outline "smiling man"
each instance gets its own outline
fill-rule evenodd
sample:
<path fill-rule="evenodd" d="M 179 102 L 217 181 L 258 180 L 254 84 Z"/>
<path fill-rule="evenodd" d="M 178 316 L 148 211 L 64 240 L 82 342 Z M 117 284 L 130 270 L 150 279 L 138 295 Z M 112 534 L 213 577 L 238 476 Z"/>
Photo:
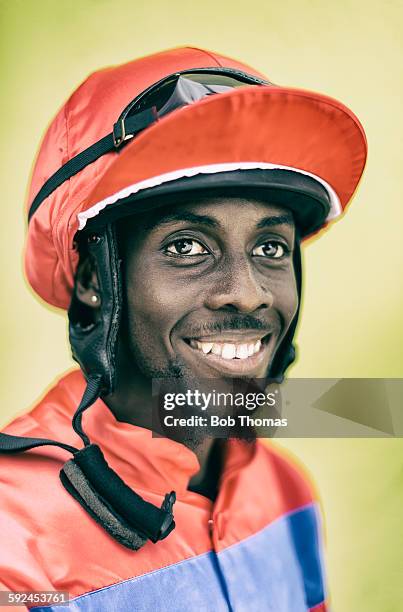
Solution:
<path fill-rule="evenodd" d="M 0 556 L 0 582 L 6 591 L 68 591 L 71 610 L 245 610 L 293 612 L 326 611 L 325 583 L 321 559 L 321 528 L 316 495 L 302 471 L 274 447 L 253 439 L 215 439 L 201 424 L 178 439 L 172 434 L 154 436 L 152 385 L 158 380 L 185 393 L 211 381 L 219 385 L 281 381 L 294 356 L 293 339 L 298 319 L 301 291 L 300 241 L 321 229 L 342 212 L 354 193 L 367 157 L 365 135 L 356 117 L 339 102 L 319 94 L 275 86 L 256 71 L 234 60 L 191 47 L 161 53 L 91 75 L 74 93 L 52 123 L 41 146 L 31 182 L 26 260 L 27 277 L 35 291 L 49 303 L 68 310 L 71 350 L 81 369 L 65 375 L 31 412 L 13 421 L 0 436 L 0 516 L 3 529 Z M 49 611 L 57 600 L 25 599 L 25 606 Z"/>
<path fill-rule="evenodd" d="M 142 234 L 141 226 L 126 236 L 125 245 L 133 244 L 126 260 L 127 295 L 130 336 L 135 338 L 140 355 L 150 353 L 149 360 L 160 365 L 160 369 L 172 369 L 172 360 L 182 361 L 183 368 L 196 373 L 199 377 L 244 375 L 257 378 L 266 376 L 272 358 L 296 311 L 298 300 L 292 258 L 294 243 L 294 225 L 291 213 L 263 202 L 234 198 L 223 198 L 184 206 L 176 213 L 163 216 L 151 231 Z M 153 329 L 162 346 L 147 347 Z M 166 305 L 162 314 L 160 304 Z"/>
<path fill-rule="evenodd" d="M 138 384 L 139 377 L 148 382 L 152 377 L 195 377 L 199 379 L 214 377 L 266 377 L 276 351 L 295 316 L 299 300 L 293 258 L 295 239 L 295 228 L 292 213 L 262 200 L 227 196 L 204 198 L 196 195 L 189 201 L 166 211 L 132 218 L 122 224 L 120 238 L 126 283 L 124 288 L 127 319 L 122 340 L 122 364 L 130 364 L 131 368 L 125 371 L 111 400 L 116 406 L 137 395 L 137 390 L 130 386 Z M 98 302 L 91 302 L 93 284 L 86 290 L 79 281 L 80 297 L 98 310 Z"/>

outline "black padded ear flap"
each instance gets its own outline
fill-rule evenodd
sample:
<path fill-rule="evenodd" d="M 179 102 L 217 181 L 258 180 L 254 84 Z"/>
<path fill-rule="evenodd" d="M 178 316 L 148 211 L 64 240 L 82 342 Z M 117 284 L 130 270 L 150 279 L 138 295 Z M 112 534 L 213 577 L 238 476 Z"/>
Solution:
<path fill-rule="evenodd" d="M 122 295 L 119 269 L 120 265 L 116 241 L 114 225 L 110 224 L 95 233 L 89 233 L 80 238 L 80 242 L 85 241 L 85 249 L 96 263 L 100 290 L 101 304 L 97 320 L 89 323 L 79 316 L 81 312 L 77 298 L 74 293 L 68 313 L 69 317 L 69 335 L 73 358 L 78 362 L 87 378 L 92 377 L 102 377 L 102 394 L 107 395 L 114 390 L 115 384 L 117 339 L 121 314 Z"/>
<path fill-rule="evenodd" d="M 283 340 L 277 351 L 270 368 L 268 378 L 275 379 L 280 383 L 284 380 L 285 373 L 289 366 L 294 362 L 296 355 L 296 350 L 293 341 L 299 317 L 302 291 L 302 265 L 301 258 L 300 237 L 296 231 L 295 241 L 295 245 L 293 257 L 293 262 L 297 287 L 298 301 L 297 311 Z"/>

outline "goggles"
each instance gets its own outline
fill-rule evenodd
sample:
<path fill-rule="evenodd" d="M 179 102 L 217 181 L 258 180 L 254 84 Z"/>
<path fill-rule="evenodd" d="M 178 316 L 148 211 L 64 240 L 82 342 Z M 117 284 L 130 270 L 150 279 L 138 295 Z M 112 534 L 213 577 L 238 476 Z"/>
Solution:
<path fill-rule="evenodd" d="M 104 155 L 112 151 L 117 151 L 127 142 L 161 117 L 177 109 L 197 101 L 209 95 L 213 95 L 225 92 L 235 88 L 254 85 L 273 85 L 267 81 L 234 69 L 233 68 L 200 68 L 177 72 L 166 77 L 155 83 L 135 97 L 124 109 L 114 125 L 112 132 L 71 159 L 46 181 L 34 199 L 29 210 L 28 217 L 29 221 L 44 200 L 64 182 Z"/>

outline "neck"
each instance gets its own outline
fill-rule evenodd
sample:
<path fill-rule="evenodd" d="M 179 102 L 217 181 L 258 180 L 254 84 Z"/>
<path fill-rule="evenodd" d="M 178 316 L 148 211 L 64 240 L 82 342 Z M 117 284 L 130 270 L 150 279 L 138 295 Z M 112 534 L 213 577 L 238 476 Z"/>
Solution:
<path fill-rule="evenodd" d="M 130 389 L 125 389 L 119 385 L 114 393 L 102 398 L 114 415 L 117 421 L 129 423 L 144 428 L 153 430 L 151 415 L 153 408 L 151 381 L 147 380 L 131 379 Z M 225 444 L 225 440 L 216 440 L 210 437 L 199 437 L 195 439 L 189 438 L 178 440 L 192 450 L 197 457 L 201 469 L 190 479 L 188 489 L 214 500 L 218 491 L 218 484 L 222 466 Z"/>
<path fill-rule="evenodd" d="M 219 481 L 222 469 L 225 447 L 225 441 L 211 438 L 207 438 L 194 450 L 197 456 L 200 464 L 200 471 L 190 479 L 188 489 L 205 496 L 214 501 L 217 495 L 219 487 Z"/>

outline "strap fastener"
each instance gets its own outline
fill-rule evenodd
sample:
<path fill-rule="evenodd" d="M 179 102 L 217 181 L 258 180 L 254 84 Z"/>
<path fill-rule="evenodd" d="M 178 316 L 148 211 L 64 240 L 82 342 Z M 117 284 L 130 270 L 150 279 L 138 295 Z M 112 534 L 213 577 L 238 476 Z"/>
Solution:
<path fill-rule="evenodd" d="M 124 119 L 121 119 L 113 125 L 113 141 L 115 148 L 119 148 L 124 141 L 129 139 L 133 137 L 133 134 L 126 134 L 126 128 Z"/>

